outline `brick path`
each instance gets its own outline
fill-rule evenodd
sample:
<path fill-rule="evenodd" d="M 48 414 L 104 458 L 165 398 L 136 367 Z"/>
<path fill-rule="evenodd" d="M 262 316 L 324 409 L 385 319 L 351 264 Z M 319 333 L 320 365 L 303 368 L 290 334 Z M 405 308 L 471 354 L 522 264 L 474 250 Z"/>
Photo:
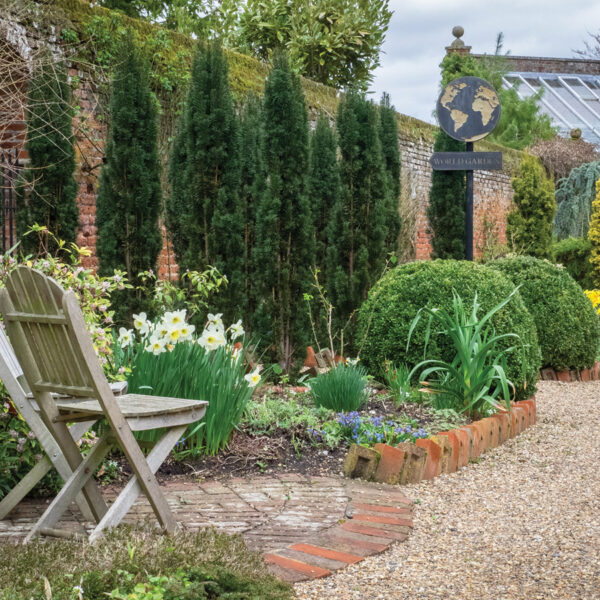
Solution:
<path fill-rule="evenodd" d="M 163 488 L 178 521 L 186 528 L 213 526 L 224 532 L 241 534 L 250 548 L 263 552 L 273 572 L 280 577 L 291 582 L 328 575 L 333 571 L 385 550 L 392 542 L 406 540 L 412 526 L 412 502 L 396 487 L 331 477 L 306 477 L 295 474 L 283 474 L 276 477 L 265 476 L 248 479 L 232 479 L 225 482 L 209 482 L 199 483 L 182 478 L 171 479 Z M 23 538 L 48 503 L 38 500 L 27 500 L 19 505 L 5 521 L 0 521 L 0 540 L 17 540 Z M 145 498 L 140 498 L 124 520 L 129 523 L 144 519 L 151 509 Z M 81 532 L 85 532 L 85 526 L 75 505 L 59 526 Z M 108 492 L 108 500 L 115 494 Z"/>

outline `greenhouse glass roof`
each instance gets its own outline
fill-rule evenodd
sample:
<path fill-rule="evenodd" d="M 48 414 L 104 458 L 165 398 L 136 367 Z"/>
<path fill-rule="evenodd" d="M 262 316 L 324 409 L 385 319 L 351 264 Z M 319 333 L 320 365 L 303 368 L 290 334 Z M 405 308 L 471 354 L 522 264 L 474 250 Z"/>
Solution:
<path fill-rule="evenodd" d="M 581 128 L 583 139 L 595 145 L 600 147 L 600 76 L 577 74 L 553 73 L 510 72 L 502 79 L 506 88 L 515 87 L 519 96 L 524 99 L 544 90 L 538 104 L 542 112 L 550 117 L 554 125 L 558 127 L 561 135 L 568 137 L 572 128 Z"/>

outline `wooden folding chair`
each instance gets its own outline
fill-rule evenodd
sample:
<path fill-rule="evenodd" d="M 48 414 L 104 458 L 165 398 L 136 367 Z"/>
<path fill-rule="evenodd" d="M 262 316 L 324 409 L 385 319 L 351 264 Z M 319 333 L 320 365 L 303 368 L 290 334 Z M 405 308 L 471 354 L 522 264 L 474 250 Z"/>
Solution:
<path fill-rule="evenodd" d="M 11 345 L 2 328 L 0 328 L 0 379 L 5 386 L 15 406 L 40 444 L 45 454 L 30 471 L 0 502 L 0 520 L 4 519 L 12 510 L 50 470 L 54 467 L 64 482 L 72 475 L 72 471 L 54 438 L 39 416 L 39 408 L 34 399 L 17 358 Z M 77 423 L 70 427 L 70 434 L 76 442 L 93 426 L 97 420 L 94 416 L 91 420 Z M 83 515 L 86 520 L 93 520 L 93 515 L 83 495 L 79 494 L 76 499 L 78 505 Z M 125 393 L 127 386 L 126 382 L 111 383 L 111 389 L 115 395 Z"/>
<path fill-rule="evenodd" d="M 28 267 L 20 266 L 6 278 L 6 288 L 0 292 L 0 308 L 9 337 L 40 410 L 40 416 L 57 443 L 73 473 L 26 538 L 25 543 L 37 534 L 57 535 L 54 526 L 81 491 L 97 524 L 90 537 L 90 541 L 95 540 L 105 528 L 117 525 L 141 493 L 146 495 L 161 526 L 170 533 L 176 528 L 176 522 L 154 475 L 188 425 L 201 419 L 208 403 L 201 401 L 130 394 L 115 397 L 105 376 L 86 328 L 84 319 L 75 294 L 62 289 L 56 281 Z M 92 478 L 93 473 L 114 443 L 121 447 L 132 468 L 134 475 L 112 505 L 108 508 Z M 87 421 L 106 417 L 109 427 L 84 459 L 68 430 L 67 422 Z M 165 428 L 165 432 L 146 458 L 134 437 L 133 431 L 147 430 Z"/>

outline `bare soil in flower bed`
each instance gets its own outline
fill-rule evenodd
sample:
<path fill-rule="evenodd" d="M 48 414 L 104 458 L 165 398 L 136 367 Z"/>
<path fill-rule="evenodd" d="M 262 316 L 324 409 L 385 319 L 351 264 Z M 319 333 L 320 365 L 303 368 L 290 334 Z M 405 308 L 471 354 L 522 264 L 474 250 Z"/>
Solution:
<path fill-rule="evenodd" d="M 157 475 L 159 480 L 163 482 L 171 476 L 187 476 L 209 480 L 221 480 L 233 477 L 243 477 L 262 474 L 296 473 L 309 476 L 326 475 L 341 475 L 343 468 L 343 463 L 350 444 L 343 440 L 333 449 L 315 444 L 309 433 L 301 427 L 291 429 L 275 428 L 267 435 L 254 433 L 251 425 L 242 423 L 239 430 L 235 431 L 226 449 L 216 456 L 189 456 L 177 459 L 170 457 L 161 467 Z M 389 395 L 383 391 L 372 393 L 367 403 L 360 408 L 358 414 L 366 418 L 380 416 L 393 419 L 402 416 L 408 420 L 415 420 L 422 427 L 432 431 L 440 431 L 447 428 L 434 410 L 425 404 L 405 403 L 397 406 Z M 278 397 L 283 403 L 288 397 L 304 404 L 312 402 L 307 394 L 298 394 L 278 386 L 267 391 L 271 398 Z M 117 484 L 129 477 L 131 470 L 125 459 L 118 455 L 111 458 L 119 463 L 120 477 L 110 482 Z M 256 395 L 255 402 L 266 396 L 264 388 Z"/>

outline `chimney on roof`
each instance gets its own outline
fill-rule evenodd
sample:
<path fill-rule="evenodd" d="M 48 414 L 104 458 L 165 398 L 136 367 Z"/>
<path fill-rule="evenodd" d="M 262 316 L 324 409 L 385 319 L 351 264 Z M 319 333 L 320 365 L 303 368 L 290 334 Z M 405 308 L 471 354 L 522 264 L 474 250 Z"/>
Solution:
<path fill-rule="evenodd" d="M 447 45 L 446 50 L 447 54 L 457 53 L 463 55 L 470 54 L 471 46 L 466 46 L 460 38 L 464 35 L 464 28 L 458 25 L 453 27 L 452 32 L 456 39 L 448 46 Z"/>

